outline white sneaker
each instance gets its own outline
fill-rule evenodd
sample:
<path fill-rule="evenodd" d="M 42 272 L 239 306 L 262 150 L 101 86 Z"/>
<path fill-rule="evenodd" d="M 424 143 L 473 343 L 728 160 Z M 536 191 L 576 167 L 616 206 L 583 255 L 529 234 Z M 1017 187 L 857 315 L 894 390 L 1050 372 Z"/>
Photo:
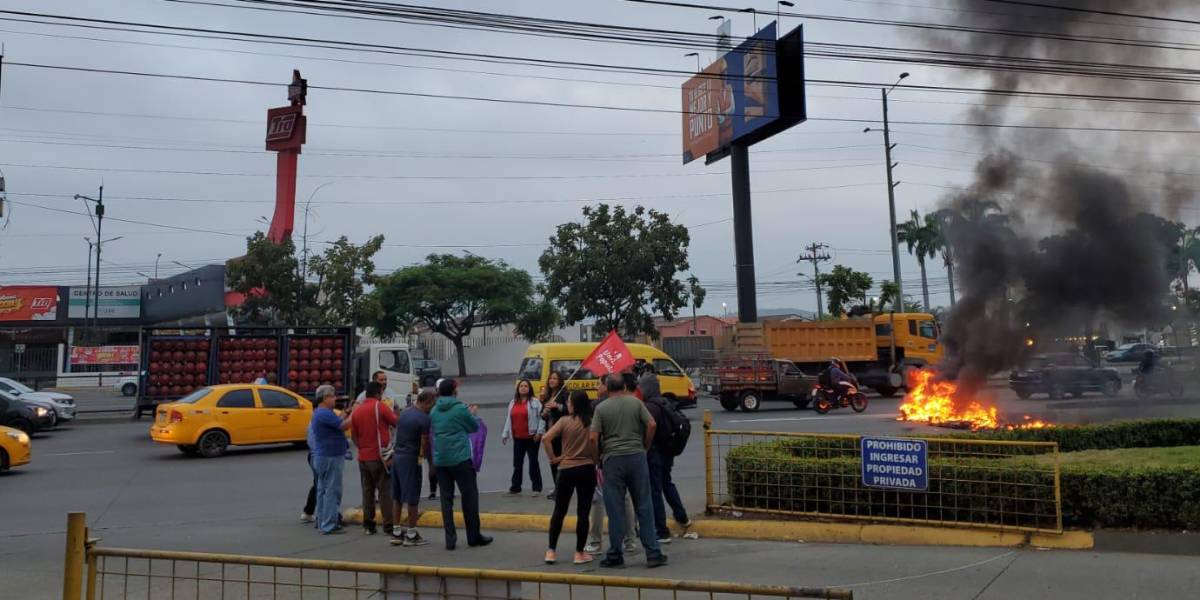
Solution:
<path fill-rule="evenodd" d="M 310 514 L 302 512 L 300 519 L 302 523 L 310 523 L 314 522 L 314 517 Z"/>
<path fill-rule="evenodd" d="M 665 537 L 667 538 L 663 538 L 656 540 L 661 544 L 669 544 L 673 541 L 671 537 Z"/>
<path fill-rule="evenodd" d="M 623 545 L 623 549 L 625 554 L 633 555 L 638 553 L 639 549 L 638 544 L 635 542 L 630 540 L 626 540 Z"/>
<path fill-rule="evenodd" d="M 601 552 L 601 546 L 599 542 L 590 542 L 585 545 L 584 552 L 590 554 L 597 554 Z"/>

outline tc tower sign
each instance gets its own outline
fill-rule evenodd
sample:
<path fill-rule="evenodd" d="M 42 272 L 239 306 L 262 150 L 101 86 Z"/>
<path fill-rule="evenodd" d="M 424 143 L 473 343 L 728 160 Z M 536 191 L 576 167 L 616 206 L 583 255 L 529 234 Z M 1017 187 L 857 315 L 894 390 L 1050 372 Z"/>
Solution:
<path fill-rule="evenodd" d="M 748 147 L 806 120 L 805 80 L 803 60 L 803 27 L 798 27 L 781 38 L 777 37 L 777 23 L 771 23 L 682 84 L 682 158 L 684 165 L 703 156 L 708 165 L 727 156 L 731 157 L 731 169 L 739 322 L 757 321 L 749 178 Z"/>

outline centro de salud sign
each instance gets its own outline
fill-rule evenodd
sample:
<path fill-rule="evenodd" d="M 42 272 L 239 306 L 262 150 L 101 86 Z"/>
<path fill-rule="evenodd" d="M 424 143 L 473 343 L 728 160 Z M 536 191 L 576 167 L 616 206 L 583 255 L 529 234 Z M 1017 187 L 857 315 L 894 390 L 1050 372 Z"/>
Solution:
<path fill-rule="evenodd" d="M 868 487 L 917 491 L 928 491 L 928 446 L 925 440 L 877 437 L 862 437 L 860 443 L 863 485 Z"/>

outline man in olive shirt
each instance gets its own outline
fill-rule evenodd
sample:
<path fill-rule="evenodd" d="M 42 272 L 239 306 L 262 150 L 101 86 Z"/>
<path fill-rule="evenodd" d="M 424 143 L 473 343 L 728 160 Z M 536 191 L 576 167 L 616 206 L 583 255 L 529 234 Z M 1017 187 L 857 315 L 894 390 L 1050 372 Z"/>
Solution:
<path fill-rule="evenodd" d="M 600 446 L 604 473 L 603 498 L 609 521 L 610 542 L 606 557 L 601 563 L 602 567 L 623 568 L 622 538 L 626 529 L 624 509 L 626 489 L 630 492 L 639 526 L 639 536 L 647 556 L 647 568 L 653 568 L 665 565 L 668 559 L 661 551 L 655 532 L 646 451 L 654 437 L 657 425 L 642 402 L 626 392 L 621 376 L 611 375 L 605 378 L 605 386 L 609 394 L 606 400 L 597 406 L 590 429 L 592 443 Z"/>

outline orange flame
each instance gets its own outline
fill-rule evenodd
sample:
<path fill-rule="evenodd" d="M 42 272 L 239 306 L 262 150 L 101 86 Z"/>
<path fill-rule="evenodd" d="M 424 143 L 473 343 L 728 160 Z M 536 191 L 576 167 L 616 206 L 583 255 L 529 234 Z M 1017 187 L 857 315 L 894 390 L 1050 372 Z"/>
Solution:
<path fill-rule="evenodd" d="M 914 370 L 911 376 L 906 400 L 899 408 L 901 416 L 898 420 L 923 422 L 933 425 L 964 425 L 973 430 L 998 427 L 997 409 L 993 406 L 986 407 L 973 400 L 964 407 L 957 407 L 953 399 L 958 386 L 952 381 L 934 381 L 934 372 L 930 370 Z"/>
<path fill-rule="evenodd" d="M 954 397 L 957 390 L 957 383 L 950 381 L 935 381 L 933 370 L 913 370 L 909 383 L 909 390 L 904 403 L 898 408 L 902 416 L 897 420 L 923 422 L 932 425 L 967 427 L 971 430 L 1004 428 L 1009 429 L 1040 429 L 1054 426 L 1053 424 L 1025 415 L 1022 423 L 1000 425 L 996 406 L 984 406 L 974 399 L 964 406 L 956 406 Z"/>

